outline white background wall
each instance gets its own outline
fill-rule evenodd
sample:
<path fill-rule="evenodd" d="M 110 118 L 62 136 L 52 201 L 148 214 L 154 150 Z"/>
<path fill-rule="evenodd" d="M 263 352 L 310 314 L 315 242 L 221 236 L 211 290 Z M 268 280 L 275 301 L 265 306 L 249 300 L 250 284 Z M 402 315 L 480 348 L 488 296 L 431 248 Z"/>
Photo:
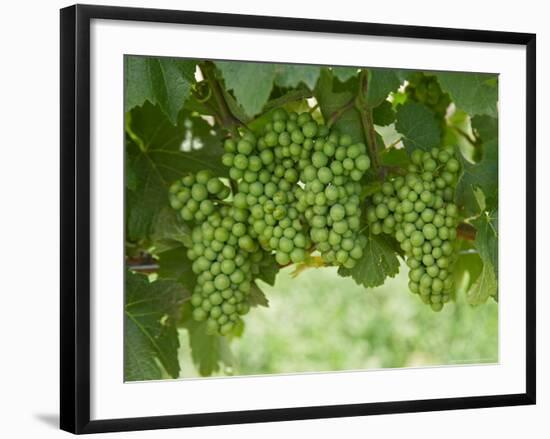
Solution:
<path fill-rule="evenodd" d="M 0 286 L 0 380 L 0 432 L 3 437 L 59 437 L 66 434 L 57 430 L 58 394 L 58 265 L 59 160 L 58 9 L 71 3 L 57 0 L 47 1 L 3 2 L 0 17 L 0 45 L 2 53 L 0 64 L 0 205 L 2 282 Z M 285 0 L 266 2 L 238 0 L 204 0 L 193 2 L 163 0 L 151 1 L 93 1 L 89 3 L 316 18 L 532 32 L 538 34 L 538 222 L 539 226 L 538 285 L 538 406 L 322 420 L 132 433 L 104 435 L 109 437 L 206 438 L 232 437 L 247 438 L 303 437 L 446 438 L 516 437 L 526 435 L 531 438 L 550 437 L 550 381 L 548 377 L 550 326 L 545 319 L 549 301 L 544 296 L 549 287 L 548 267 L 550 258 L 544 249 L 550 246 L 548 198 L 550 152 L 541 147 L 549 142 L 545 126 L 550 114 L 544 107 L 544 99 L 550 99 L 549 85 L 541 80 L 549 77 L 550 30 L 545 2 L 530 0 L 515 2 L 462 0 L 458 2 L 394 0 L 390 2 L 360 2 L 356 0 L 341 0 L 328 2 Z"/>

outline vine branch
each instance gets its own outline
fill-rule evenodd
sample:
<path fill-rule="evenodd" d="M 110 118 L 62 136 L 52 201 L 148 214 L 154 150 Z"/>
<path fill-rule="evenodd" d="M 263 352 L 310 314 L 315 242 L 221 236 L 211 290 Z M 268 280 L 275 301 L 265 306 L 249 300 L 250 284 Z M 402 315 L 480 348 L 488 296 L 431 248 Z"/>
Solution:
<path fill-rule="evenodd" d="M 200 68 L 203 74 L 205 80 L 208 84 L 212 92 L 212 97 L 218 110 L 218 119 L 219 124 L 229 131 L 235 138 L 238 134 L 237 129 L 242 124 L 231 112 L 223 94 L 220 84 L 215 74 L 215 68 L 212 62 L 207 61 L 200 64 Z"/>
<path fill-rule="evenodd" d="M 288 103 L 310 98 L 313 96 L 311 91 L 304 89 L 299 89 L 290 92 L 281 96 L 270 101 L 264 106 L 264 110 L 259 117 L 271 110 L 279 107 L 284 105 Z"/>
<path fill-rule="evenodd" d="M 327 126 L 330 128 L 337 120 L 341 118 L 344 113 L 352 108 L 355 104 L 355 97 L 353 97 L 346 103 L 343 106 L 331 113 L 326 122 Z"/>
<path fill-rule="evenodd" d="M 379 152 L 379 148 L 377 144 L 376 135 L 373 119 L 372 110 L 367 104 L 365 99 L 367 95 L 369 86 L 368 77 L 368 70 L 362 70 L 360 74 L 359 83 L 359 88 L 357 96 L 355 100 L 355 105 L 361 116 L 361 121 L 363 128 L 372 165 L 374 172 L 378 171 L 380 167 Z"/>

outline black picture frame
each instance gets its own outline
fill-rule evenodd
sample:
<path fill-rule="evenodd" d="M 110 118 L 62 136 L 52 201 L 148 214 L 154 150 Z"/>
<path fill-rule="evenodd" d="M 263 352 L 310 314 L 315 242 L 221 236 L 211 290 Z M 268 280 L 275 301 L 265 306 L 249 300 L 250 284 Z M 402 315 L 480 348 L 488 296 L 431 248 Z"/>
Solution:
<path fill-rule="evenodd" d="M 77 5 L 61 9 L 61 76 L 61 189 L 61 277 L 60 428 L 76 434 L 167 428 L 340 417 L 536 404 L 535 300 L 536 274 L 536 189 L 535 185 L 536 143 L 536 34 L 320 20 L 119 7 Z M 526 238 L 526 358 L 525 393 L 500 395 L 323 406 L 160 416 L 120 419 L 90 420 L 90 151 L 90 22 L 94 19 L 119 20 L 300 31 L 455 41 L 511 44 L 526 46 L 526 143 L 527 149 Z"/>

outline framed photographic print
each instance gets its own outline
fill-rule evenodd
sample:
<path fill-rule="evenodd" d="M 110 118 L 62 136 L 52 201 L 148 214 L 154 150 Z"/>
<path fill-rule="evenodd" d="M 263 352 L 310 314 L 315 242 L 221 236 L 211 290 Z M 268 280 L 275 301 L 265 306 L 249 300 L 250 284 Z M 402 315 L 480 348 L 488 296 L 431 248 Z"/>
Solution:
<path fill-rule="evenodd" d="M 61 10 L 61 429 L 84 433 L 535 404 L 535 34 L 192 12 L 77 5 Z"/>

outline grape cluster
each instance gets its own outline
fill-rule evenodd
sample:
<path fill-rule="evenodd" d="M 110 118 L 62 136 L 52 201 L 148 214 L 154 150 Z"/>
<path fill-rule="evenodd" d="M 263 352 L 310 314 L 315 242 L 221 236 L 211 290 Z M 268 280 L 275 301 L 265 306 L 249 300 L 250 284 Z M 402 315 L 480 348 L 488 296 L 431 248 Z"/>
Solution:
<path fill-rule="evenodd" d="M 296 169 L 296 162 L 302 153 L 302 145 L 307 138 L 312 143 L 311 137 L 317 132 L 317 124 L 308 118 L 311 124 L 304 123 L 305 117 L 294 114 L 289 115 L 282 109 L 274 111 L 271 122 L 266 125 L 263 135 L 258 138 L 249 132 L 236 141 L 229 139 L 224 143 L 225 153 L 222 158 L 223 163 L 228 166 L 231 178 L 238 181 L 237 192 L 234 198 L 234 205 L 250 211 L 249 222 L 251 233 L 265 250 L 275 252 L 276 261 L 281 265 L 302 262 L 305 258 L 311 243 L 306 233 L 305 219 L 300 215 L 295 206 L 299 175 Z"/>
<path fill-rule="evenodd" d="M 460 165 L 451 146 L 440 149 L 434 148 L 429 152 L 415 150 L 411 155 L 411 164 L 406 175 L 392 178 L 382 184 L 381 190 L 372 196 L 372 204 L 367 210 L 367 219 L 372 233 L 376 235 L 382 233 L 395 236 L 406 256 L 409 269 L 409 289 L 437 311 L 441 310 L 444 303 L 449 302 L 452 283 L 450 269 L 454 261 L 454 243 L 456 236 L 458 209 L 453 202 L 456 183 Z"/>
<path fill-rule="evenodd" d="M 188 248 L 187 255 L 192 262 L 192 270 L 196 276 L 197 282 L 191 298 L 194 320 L 206 322 L 208 333 L 229 334 L 239 322 L 240 316 L 246 314 L 249 309 L 248 299 L 254 275 L 258 273 L 260 264 L 266 255 L 248 233 L 248 225 L 249 211 L 233 206 L 227 206 L 220 202 L 230 196 L 230 190 L 220 179 L 213 177 L 209 171 L 200 171 L 195 175 L 188 175 L 177 181 L 170 188 L 170 205 L 179 211 L 183 220 L 194 223 L 191 235 L 191 244 Z"/>
<path fill-rule="evenodd" d="M 405 89 L 407 96 L 412 100 L 423 104 L 429 107 L 436 114 L 441 118 L 444 118 L 447 108 L 451 101 L 450 96 L 446 93 L 443 92 L 436 77 L 426 75 L 420 72 L 417 72 L 411 76 Z"/>
<path fill-rule="evenodd" d="M 264 250 L 275 251 L 275 258 L 280 265 L 302 262 L 314 244 L 325 261 L 352 268 L 361 257 L 365 239 L 356 237 L 360 223 L 360 186 L 358 182 L 370 166 L 370 161 L 363 143 L 352 144 L 350 136 L 331 133 L 326 127 L 315 122 L 310 113 L 292 114 L 278 108 L 273 114 L 271 121 L 267 123 L 261 136 L 257 139 L 252 133 L 245 133 L 238 142 L 230 139 L 225 142 L 225 153 L 222 159 L 224 164 L 230 167 L 230 177 L 238 181 L 238 190 L 234 200 L 236 206 L 250 210 L 250 227 Z"/>
<path fill-rule="evenodd" d="M 361 143 L 353 143 L 351 137 L 345 134 L 340 136 L 335 132 L 305 147 L 306 153 L 299 164 L 304 185 L 298 192 L 297 209 L 303 213 L 310 226 L 310 237 L 325 262 L 352 268 L 362 256 L 366 238 L 359 234 L 361 214 L 360 203 L 361 186 L 359 182 L 370 165 L 370 160 L 367 154 L 365 145 Z"/>

